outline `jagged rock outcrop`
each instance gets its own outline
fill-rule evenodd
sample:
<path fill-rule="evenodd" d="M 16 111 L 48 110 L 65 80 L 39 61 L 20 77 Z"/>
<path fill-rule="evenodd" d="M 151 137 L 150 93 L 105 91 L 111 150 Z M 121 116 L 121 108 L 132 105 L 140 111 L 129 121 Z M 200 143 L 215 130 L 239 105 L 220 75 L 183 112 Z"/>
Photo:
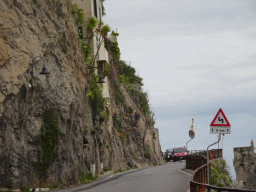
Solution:
<path fill-rule="evenodd" d="M 8 181 L 12 181 L 15 188 L 24 185 L 38 186 L 39 182 L 38 167 L 38 135 L 43 122 L 43 112 L 53 106 L 56 110 L 60 130 L 59 137 L 58 154 L 54 162 L 48 169 L 49 176 L 47 181 L 58 182 L 80 183 L 81 173 L 85 167 L 89 168 L 91 164 L 96 164 L 96 172 L 102 174 L 101 163 L 113 171 L 127 168 L 131 166 L 144 166 L 162 163 L 163 159 L 160 150 L 158 130 L 154 128 L 145 126 L 146 119 L 123 85 L 117 84 L 124 98 L 124 103 L 117 106 L 114 99 L 114 85 L 116 77 L 109 80 L 110 93 L 109 119 L 103 122 L 92 118 L 92 110 L 89 103 L 88 90 L 90 83 L 85 66 L 75 23 L 71 13 L 72 5 L 70 0 L 55 1 L 21 0 L 1 0 L 0 5 L 0 187 L 5 187 Z M 120 133 L 114 128 L 112 117 L 115 110 L 125 114 L 128 107 L 132 108 L 133 112 L 120 120 L 123 129 Z M 48 71 L 50 71 L 50 75 L 40 75 L 43 64 L 43 57 Z M 150 158 L 145 158 L 144 145 L 150 146 L 151 154 Z M 135 113 L 140 116 L 137 122 L 137 129 L 129 124 L 135 120 Z M 32 60 L 38 56 L 42 56 L 34 60 L 35 64 L 32 71 Z M 112 68 L 114 69 L 114 62 L 110 62 Z"/>
<path fill-rule="evenodd" d="M 256 155 L 254 152 L 254 145 L 252 140 L 251 145 L 252 146 L 244 147 L 240 147 L 234 148 L 234 157 L 233 164 L 236 174 L 236 180 L 240 182 L 241 180 L 243 183 L 244 189 L 256 190 L 256 167 L 255 169 L 256 162 Z"/>

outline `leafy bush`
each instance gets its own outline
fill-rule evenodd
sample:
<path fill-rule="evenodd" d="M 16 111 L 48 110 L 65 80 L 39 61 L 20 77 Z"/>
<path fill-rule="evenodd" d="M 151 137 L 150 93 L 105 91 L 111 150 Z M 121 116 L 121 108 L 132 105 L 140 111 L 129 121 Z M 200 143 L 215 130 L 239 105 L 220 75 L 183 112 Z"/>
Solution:
<path fill-rule="evenodd" d="M 109 111 L 107 110 L 102 112 L 101 111 L 100 116 L 102 121 L 107 121 L 109 117 Z"/>
<path fill-rule="evenodd" d="M 104 25 L 104 27 L 103 25 L 100 31 L 100 32 L 102 35 L 106 35 L 110 30 L 110 27 L 108 25 Z"/>
<path fill-rule="evenodd" d="M 227 170 L 225 169 L 226 165 L 226 161 L 223 159 L 216 159 L 212 165 L 210 169 L 211 171 L 211 185 L 217 186 L 220 187 L 231 187 L 231 184 L 232 180 L 229 176 L 229 174 Z"/>
<path fill-rule="evenodd" d="M 75 22 L 77 26 L 82 25 L 83 25 L 84 21 L 84 10 L 80 8 L 79 7 L 77 3 L 75 3 L 72 7 L 72 14 L 73 14 L 75 18 Z"/>
<path fill-rule="evenodd" d="M 30 191 L 29 187 L 25 186 L 22 186 L 21 189 L 22 192 L 30 192 Z"/>
<path fill-rule="evenodd" d="M 95 17 L 91 17 L 88 19 L 87 30 L 92 32 L 96 26 L 97 26 L 98 22 Z"/>
<path fill-rule="evenodd" d="M 142 78 L 136 75 L 136 71 L 135 68 L 131 67 L 131 66 L 126 64 L 124 61 L 119 61 L 118 63 L 117 61 L 117 66 L 118 72 L 119 74 L 125 76 L 125 77 L 129 77 L 129 83 L 133 84 L 137 84 L 141 86 L 143 86 L 142 80 L 143 80 Z"/>
<path fill-rule="evenodd" d="M 80 44 L 84 55 L 84 59 L 87 60 L 88 59 L 91 52 L 91 48 L 88 44 L 87 41 L 83 40 L 80 40 Z"/>
<path fill-rule="evenodd" d="M 121 75 L 120 74 L 117 78 L 119 82 L 123 84 L 128 85 L 130 84 L 129 76 Z"/>
<path fill-rule="evenodd" d="M 115 94 L 115 100 L 116 104 L 120 104 L 125 102 L 124 97 L 120 91 L 115 91 L 114 96 Z"/>
<path fill-rule="evenodd" d="M 12 189 L 13 187 L 13 183 L 10 179 L 7 183 L 7 185 L 6 185 L 8 189 Z"/>
<path fill-rule="evenodd" d="M 105 172 L 110 170 L 108 167 L 104 166 L 103 169 L 104 173 Z"/>
<path fill-rule="evenodd" d="M 138 89 L 134 88 L 128 88 L 129 91 L 131 95 L 135 97 L 136 98 L 138 103 L 140 107 L 140 109 L 144 114 L 145 115 L 147 116 L 151 114 L 152 112 L 150 110 L 149 104 L 148 97 L 146 92 L 139 91 Z"/>
<path fill-rule="evenodd" d="M 110 52 L 112 53 L 115 60 L 119 60 L 120 58 L 121 53 L 120 52 L 120 48 L 118 47 L 118 43 L 119 42 L 115 41 L 111 43 Z"/>
<path fill-rule="evenodd" d="M 38 158 L 39 158 L 38 164 L 39 163 L 38 170 L 40 174 L 42 174 L 44 180 L 47 176 L 48 168 L 54 161 L 57 155 L 57 151 L 59 142 L 59 132 L 58 121 L 55 108 L 51 107 L 50 109 L 46 110 L 43 114 L 43 124 L 41 127 L 41 132 L 38 136 L 39 145 L 40 149 Z"/>
<path fill-rule="evenodd" d="M 94 178 L 92 172 L 87 172 L 89 173 L 83 174 L 81 176 L 81 184 L 84 184 L 90 181 L 90 180 L 94 180 L 97 179 L 98 175 L 97 177 L 97 174 L 95 174 Z"/>
<path fill-rule="evenodd" d="M 100 115 L 100 114 L 104 109 L 106 105 L 107 101 L 106 98 L 104 98 L 102 94 L 102 90 L 100 89 L 98 84 L 97 83 L 97 76 L 93 74 L 93 76 L 90 89 L 89 94 L 90 103 L 92 108 L 93 116 L 96 117 L 96 115 Z"/>
<path fill-rule="evenodd" d="M 145 145 L 144 150 L 144 154 L 145 158 L 148 158 L 148 160 L 151 156 L 151 149 L 149 145 Z"/>

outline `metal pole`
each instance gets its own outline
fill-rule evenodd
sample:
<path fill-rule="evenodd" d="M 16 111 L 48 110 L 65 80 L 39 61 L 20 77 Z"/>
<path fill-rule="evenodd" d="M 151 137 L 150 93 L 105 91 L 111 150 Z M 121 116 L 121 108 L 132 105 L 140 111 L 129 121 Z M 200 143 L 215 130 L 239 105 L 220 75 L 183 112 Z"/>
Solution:
<path fill-rule="evenodd" d="M 188 142 L 189 142 L 194 138 L 191 138 L 186 144 L 186 148 L 188 152 L 188 147 L 187 146 Z"/>
<path fill-rule="evenodd" d="M 221 138 L 221 134 L 219 134 L 218 141 L 212 144 L 207 147 L 207 184 L 209 184 L 209 151 L 208 150 L 210 146 L 214 145 L 219 142 Z"/>
<path fill-rule="evenodd" d="M 219 148 L 219 141 L 218 143 L 218 150 Z"/>
<path fill-rule="evenodd" d="M 222 159 L 223 157 L 223 142 L 225 134 L 221 134 L 223 135 L 222 144 Z"/>

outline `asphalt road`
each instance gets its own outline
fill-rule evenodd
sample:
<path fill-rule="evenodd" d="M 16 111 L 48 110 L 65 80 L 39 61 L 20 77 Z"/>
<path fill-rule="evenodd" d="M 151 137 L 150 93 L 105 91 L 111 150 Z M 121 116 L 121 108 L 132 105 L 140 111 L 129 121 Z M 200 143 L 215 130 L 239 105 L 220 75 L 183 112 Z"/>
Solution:
<path fill-rule="evenodd" d="M 115 179 L 85 190 L 81 189 L 78 191 L 91 192 L 187 192 L 189 188 L 189 183 L 190 175 L 187 173 L 180 170 L 185 167 L 185 161 L 181 161 L 173 162 L 171 161 L 163 165 L 151 167 L 140 171 L 130 173 L 122 176 Z"/>

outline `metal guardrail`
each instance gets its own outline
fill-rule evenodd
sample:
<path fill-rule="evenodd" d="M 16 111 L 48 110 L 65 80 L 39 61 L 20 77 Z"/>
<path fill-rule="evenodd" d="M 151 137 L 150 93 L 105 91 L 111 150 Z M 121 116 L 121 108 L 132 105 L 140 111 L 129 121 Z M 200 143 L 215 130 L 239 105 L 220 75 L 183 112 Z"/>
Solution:
<path fill-rule="evenodd" d="M 206 152 L 206 150 L 189 150 L 188 155 L 199 154 L 204 153 L 202 152 Z"/>
<path fill-rule="evenodd" d="M 225 192 L 232 191 L 237 192 L 235 191 L 246 192 L 256 192 L 256 190 L 246 190 L 242 189 L 224 188 L 218 187 L 207 184 L 206 185 L 207 179 L 207 165 L 205 162 L 205 164 L 197 168 L 196 169 L 194 173 L 192 175 L 190 181 L 190 192 L 204 192 L 207 188 L 207 192 L 211 192 L 211 189 L 215 190 L 218 192 Z M 215 159 L 221 157 L 222 155 L 220 154 L 222 154 L 220 150 L 211 150 Z M 205 155 L 204 157 L 202 152 L 201 155 L 200 153 L 201 158 L 206 160 Z M 197 158 L 197 156 L 191 155 L 189 155 L 195 159 Z M 199 165 L 198 163 L 197 165 Z"/>

